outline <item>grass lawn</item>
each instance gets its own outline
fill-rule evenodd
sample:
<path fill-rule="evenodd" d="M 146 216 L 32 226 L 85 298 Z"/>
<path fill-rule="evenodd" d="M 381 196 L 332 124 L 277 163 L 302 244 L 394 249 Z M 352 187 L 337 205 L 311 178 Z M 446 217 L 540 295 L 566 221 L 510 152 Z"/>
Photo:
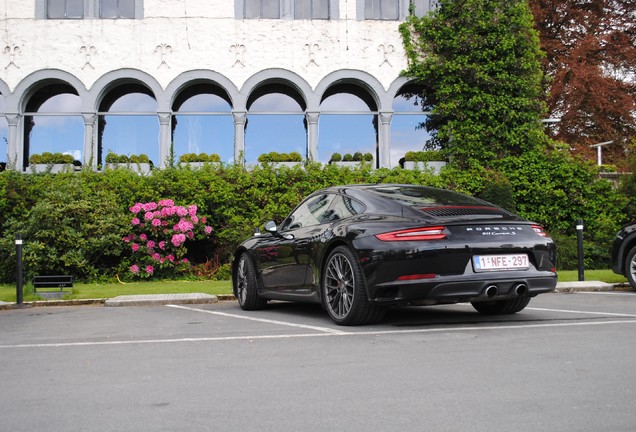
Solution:
<path fill-rule="evenodd" d="M 232 293 L 231 281 L 154 281 L 152 282 L 116 283 L 92 283 L 88 284 L 80 283 L 75 283 L 71 294 L 64 295 L 64 299 L 85 299 L 110 298 L 122 295 L 155 294 L 200 293 L 219 295 Z M 0 285 L 0 301 L 11 302 L 16 302 L 16 289 L 15 285 Z M 33 294 L 31 285 L 25 285 L 24 290 L 24 301 L 30 301 L 37 300 L 37 297 Z"/>
<path fill-rule="evenodd" d="M 85 299 L 110 298 L 122 295 L 153 294 L 202 293 L 217 295 L 232 294 L 231 281 L 154 281 L 152 282 L 116 283 L 94 283 L 88 284 L 76 283 L 71 293 L 63 298 L 68 299 Z M 625 277 L 615 274 L 610 270 L 586 270 L 585 275 L 585 280 L 597 280 L 609 283 L 626 283 Z M 11 302 L 16 302 L 16 285 L 0 285 L 0 301 Z M 569 282 L 578 280 L 578 272 L 575 270 L 559 271 L 559 282 Z M 31 285 L 26 285 L 24 292 L 24 301 L 33 301 L 39 299 L 33 294 Z"/>

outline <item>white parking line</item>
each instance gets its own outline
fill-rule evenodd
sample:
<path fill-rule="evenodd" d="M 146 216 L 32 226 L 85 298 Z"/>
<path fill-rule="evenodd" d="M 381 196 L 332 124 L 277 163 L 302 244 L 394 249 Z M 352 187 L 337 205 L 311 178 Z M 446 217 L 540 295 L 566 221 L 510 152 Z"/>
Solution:
<path fill-rule="evenodd" d="M 300 324 L 268 319 L 258 318 L 242 315 L 233 314 L 222 312 L 206 310 L 178 305 L 166 305 L 169 307 L 188 310 L 198 312 L 209 314 L 241 319 L 285 326 L 312 330 L 316 330 L 321 332 L 338 334 L 345 333 L 345 332 L 336 329 Z"/>
<path fill-rule="evenodd" d="M 623 317 L 632 318 L 636 318 L 636 314 L 625 314 L 605 312 L 594 312 L 590 311 L 570 310 L 556 309 L 542 308 L 531 308 L 527 307 L 526 310 L 542 311 L 553 312 L 565 313 L 582 314 L 594 315 L 609 316 Z"/>
<path fill-rule="evenodd" d="M 449 332 L 465 332 L 485 330 L 508 330 L 542 328 L 569 327 L 596 326 L 622 324 L 636 324 L 636 320 L 621 320 L 615 321 L 580 322 L 508 325 L 461 327 L 444 327 L 424 329 L 418 329 L 375 331 L 343 332 L 291 334 L 257 335 L 239 336 L 196 338 L 162 339 L 114 341 L 81 342 L 32 344 L 0 345 L 0 349 L 21 348 L 41 348 L 76 347 L 122 345 L 140 345 L 149 344 L 205 342 L 253 340 L 305 338 L 343 336 L 377 336 L 399 334 L 418 334 Z"/>

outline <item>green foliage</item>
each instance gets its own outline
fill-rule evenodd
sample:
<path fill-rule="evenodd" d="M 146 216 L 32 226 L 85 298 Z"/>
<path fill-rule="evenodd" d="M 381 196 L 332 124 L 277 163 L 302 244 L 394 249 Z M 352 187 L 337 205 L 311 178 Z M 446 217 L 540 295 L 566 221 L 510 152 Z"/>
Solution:
<path fill-rule="evenodd" d="M 44 196 L 30 207 L 24 214 L 14 213 L 7 218 L 3 225 L 3 234 L 0 240 L 0 273 L 6 281 L 7 275 L 14 275 L 15 261 L 15 249 L 12 247 L 16 233 L 20 233 L 25 240 L 23 259 L 26 273 L 29 277 L 39 274 L 68 273 L 80 278 L 94 278 L 103 272 L 107 272 L 119 259 L 123 251 L 121 239 L 126 224 L 120 213 L 112 210 L 117 208 L 117 196 L 111 192 L 100 190 L 92 191 L 86 187 L 79 176 L 59 174 L 52 182 L 59 184 L 60 177 L 65 177 L 64 187 L 48 187 Z"/>
<path fill-rule="evenodd" d="M 404 157 L 406 161 L 420 162 L 439 161 L 446 161 L 442 151 L 428 150 L 430 151 L 407 151 Z"/>
<path fill-rule="evenodd" d="M 519 155 L 546 147 L 547 141 L 541 121 L 545 112 L 543 80 L 538 34 L 533 28 L 533 19 L 526 0 L 439 0 L 439 6 L 428 15 L 421 18 L 411 16 L 400 26 L 409 66 L 402 74 L 414 78 L 424 86 L 424 93 L 420 95 L 423 109 L 431 112 L 423 126 L 433 135 L 426 148 L 444 150 L 454 163 L 462 167 L 468 167 L 473 159 L 488 167 L 501 157 Z"/>
<path fill-rule="evenodd" d="M 367 153 L 355 152 L 353 155 L 348 153 L 342 156 L 338 153 L 334 153 L 331 158 L 329 162 L 341 162 L 339 161 L 348 162 L 373 162 L 373 156 L 371 153 Z"/>
<path fill-rule="evenodd" d="M 130 163 L 150 163 L 149 157 L 145 154 L 135 155 L 126 156 L 128 155 L 119 155 L 111 151 L 110 150 L 107 154 L 105 159 L 106 163 L 114 163 L 112 164 L 121 163 L 125 164 Z"/>
<path fill-rule="evenodd" d="M 197 154 L 195 153 L 186 153 L 181 155 L 179 160 L 184 163 L 195 162 L 220 162 L 221 160 L 219 155 L 215 153 L 210 154 L 202 153 Z"/>
<path fill-rule="evenodd" d="M 329 162 L 338 162 L 342 161 L 342 156 L 341 154 L 336 152 L 332 154 Z"/>
<path fill-rule="evenodd" d="M 300 153 L 296 152 L 286 153 L 270 152 L 268 153 L 262 154 L 258 157 L 258 161 L 262 163 L 290 162 L 302 162 L 302 157 Z"/>
<path fill-rule="evenodd" d="M 68 154 L 56 153 L 44 152 L 40 154 L 34 154 L 29 157 L 29 164 L 72 164 L 74 161 L 73 156 Z"/>
<path fill-rule="evenodd" d="M 207 225 L 214 227 L 210 239 L 195 241 L 188 245 L 187 257 L 191 264 L 206 267 L 209 271 L 196 273 L 208 278 L 220 264 L 227 263 L 235 246 L 268 220 L 281 221 L 303 197 L 319 188 L 340 184 L 373 183 L 421 184 L 452 189 L 486 199 L 544 225 L 557 242 L 563 257 L 560 269 L 572 262 L 571 238 L 576 235 L 576 220 L 583 219 L 585 226 L 586 268 L 608 266 L 610 242 L 619 226 L 627 220 L 626 206 L 634 204 L 634 193 L 624 196 L 607 181 L 598 179 L 596 167 L 571 158 L 564 152 L 532 153 L 500 160 L 492 170 L 475 162 L 462 169 L 452 165 L 437 176 L 427 171 L 395 169 L 373 169 L 367 164 L 360 164 L 355 169 L 313 163 L 291 168 L 275 168 L 267 163 L 248 171 L 238 165 L 219 166 L 208 164 L 197 170 L 174 168 L 153 171 L 150 175 L 140 176 L 129 170 L 84 171 L 57 175 L 26 175 L 12 171 L 0 172 L 0 281 L 13 282 L 15 275 L 14 237 L 21 232 L 25 242 L 25 263 L 28 275 L 48 273 L 70 273 L 81 279 L 98 280 L 118 273 L 122 278 L 133 264 L 131 247 L 121 240 L 130 233 L 130 207 L 138 203 L 172 199 L 177 205 L 196 205 L 200 213 L 208 216 Z M 622 186 L 626 192 L 632 184 L 625 181 Z"/>

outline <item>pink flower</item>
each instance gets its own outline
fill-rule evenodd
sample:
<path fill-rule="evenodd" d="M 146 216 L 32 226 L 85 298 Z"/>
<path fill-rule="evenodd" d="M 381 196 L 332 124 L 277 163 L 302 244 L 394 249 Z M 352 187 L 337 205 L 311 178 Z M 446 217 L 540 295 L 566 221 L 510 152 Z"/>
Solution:
<path fill-rule="evenodd" d="M 205 226 L 204 230 L 206 234 L 206 235 L 210 235 L 212 233 L 213 229 L 211 226 Z"/>
<path fill-rule="evenodd" d="M 130 238 L 127 236 L 126 236 L 122 238 L 123 241 L 127 243 L 131 242 L 130 241 Z"/>
<path fill-rule="evenodd" d="M 157 204 L 154 202 L 150 202 L 143 205 L 144 210 L 148 212 L 157 209 Z"/>
<path fill-rule="evenodd" d="M 140 224 L 141 220 L 137 218 L 133 218 L 131 221 L 131 224 L 135 226 Z"/>
<path fill-rule="evenodd" d="M 154 213 L 152 212 L 146 212 L 144 216 L 145 221 L 146 220 L 150 220 L 154 218 Z"/>
<path fill-rule="evenodd" d="M 138 265 L 135 264 L 130 267 L 130 271 L 135 274 L 137 274 L 139 271 L 140 270 Z"/>
<path fill-rule="evenodd" d="M 131 246 L 133 251 L 135 252 L 139 250 L 139 245 L 137 243 L 133 243 Z"/>
<path fill-rule="evenodd" d="M 182 263 L 187 264 L 189 262 L 187 258 L 183 258 L 182 261 Z"/>
<path fill-rule="evenodd" d="M 188 212 L 190 215 L 191 216 L 195 216 L 197 212 L 198 209 L 196 205 L 190 205 L 188 208 Z"/>
<path fill-rule="evenodd" d="M 136 203 L 136 204 L 129 208 L 129 209 L 131 212 L 136 214 L 137 213 L 143 209 L 143 204 L 139 203 Z"/>
<path fill-rule="evenodd" d="M 144 233 L 143 232 L 140 236 L 140 240 L 142 241 L 146 241 L 147 239 L 147 235 Z"/>
<path fill-rule="evenodd" d="M 191 218 L 193 224 L 197 224 L 199 222 L 199 218 L 195 215 L 192 215 Z"/>
<path fill-rule="evenodd" d="M 160 241 L 159 243 L 159 247 L 161 250 L 165 250 L 165 245 L 166 245 L 165 241 Z"/>
<path fill-rule="evenodd" d="M 153 255 L 151 256 L 154 261 L 158 261 L 162 258 L 161 257 L 159 253 L 153 253 L 155 254 L 151 254 Z"/>
<path fill-rule="evenodd" d="M 174 255 L 171 254 L 166 257 L 170 262 L 174 262 L 175 258 Z"/>
<path fill-rule="evenodd" d="M 178 247 L 185 242 L 186 238 L 187 237 L 183 234 L 174 234 L 171 240 L 172 244 L 176 247 Z"/>
<path fill-rule="evenodd" d="M 156 218 L 152 220 L 152 226 L 157 227 L 161 226 L 162 223 L 160 219 L 156 219 Z"/>
<path fill-rule="evenodd" d="M 145 271 L 146 269 L 146 273 L 151 274 L 149 275 L 153 274 L 154 270 L 154 267 L 150 265 L 147 265 Z"/>
<path fill-rule="evenodd" d="M 207 222 L 207 218 L 205 217 L 201 217 L 200 222 L 204 224 Z"/>
<path fill-rule="evenodd" d="M 161 207 L 170 207 L 174 206 L 174 204 L 173 200 L 169 199 L 165 199 L 167 200 L 160 200 L 158 204 Z"/>
<path fill-rule="evenodd" d="M 181 207 L 175 207 L 176 209 L 176 213 L 179 217 L 183 217 L 187 215 L 188 215 L 188 210 L 183 207 L 179 206 Z"/>
<path fill-rule="evenodd" d="M 147 247 L 150 249 L 153 249 L 155 246 L 155 242 L 151 240 L 150 239 L 147 243 Z"/>

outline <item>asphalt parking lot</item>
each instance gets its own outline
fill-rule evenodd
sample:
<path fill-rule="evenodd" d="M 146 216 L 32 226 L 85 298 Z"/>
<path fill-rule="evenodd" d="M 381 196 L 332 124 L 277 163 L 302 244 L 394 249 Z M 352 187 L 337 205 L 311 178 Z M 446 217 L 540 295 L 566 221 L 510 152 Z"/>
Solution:
<path fill-rule="evenodd" d="M 337 327 L 318 306 L 274 302 L 264 311 L 243 312 L 234 301 L 207 305 L 176 305 L 110 308 L 101 306 L 44 307 L 0 311 L 0 430 L 18 431 L 392 431 L 633 431 L 636 425 L 633 401 L 636 396 L 635 369 L 636 292 L 604 292 L 600 293 L 547 294 L 535 298 L 525 310 L 513 316 L 497 317 L 480 316 L 468 305 L 394 309 L 380 325 L 364 327 Z"/>

